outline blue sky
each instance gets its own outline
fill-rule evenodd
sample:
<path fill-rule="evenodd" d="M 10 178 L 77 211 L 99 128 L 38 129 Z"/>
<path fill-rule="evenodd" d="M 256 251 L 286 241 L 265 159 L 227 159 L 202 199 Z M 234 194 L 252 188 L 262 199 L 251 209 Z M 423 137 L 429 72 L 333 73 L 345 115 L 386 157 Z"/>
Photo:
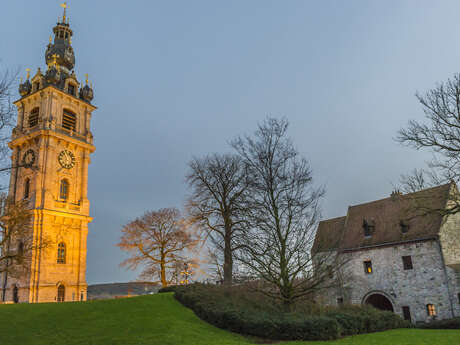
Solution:
<path fill-rule="evenodd" d="M 71 27 L 74 31 L 73 44 L 76 56 L 76 72 L 81 81 L 88 72 L 96 90 L 93 103 L 100 108 L 94 113 L 92 125 L 96 148 L 89 171 L 89 195 L 93 220 L 88 238 L 87 283 L 126 281 L 136 279 L 136 274 L 117 267 L 125 256 L 116 246 L 122 225 L 149 209 L 168 207 L 182 207 L 187 193 L 184 177 L 189 158 L 209 153 L 229 151 L 228 141 L 240 134 L 251 133 L 266 116 L 285 117 L 291 122 L 290 133 L 299 151 L 311 161 L 317 183 L 326 185 L 327 193 L 323 203 L 324 217 L 344 216 L 348 206 L 388 196 L 400 174 L 422 166 L 431 155 L 402 147 L 393 140 L 397 130 L 411 119 L 422 119 L 422 111 L 414 96 L 416 91 L 425 91 L 459 72 L 460 58 L 460 3 L 456 1 L 270 1 L 266 0 L 200 1 L 100 1 L 80 0 L 68 2 Z M 3 67 L 20 68 L 24 77 L 26 68 L 45 67 L 44 52 L 54 25 L 62 10 L 55 0 L 37 1 L 16 0 L 2 2 L 0 14 L 0 62 Z"/>

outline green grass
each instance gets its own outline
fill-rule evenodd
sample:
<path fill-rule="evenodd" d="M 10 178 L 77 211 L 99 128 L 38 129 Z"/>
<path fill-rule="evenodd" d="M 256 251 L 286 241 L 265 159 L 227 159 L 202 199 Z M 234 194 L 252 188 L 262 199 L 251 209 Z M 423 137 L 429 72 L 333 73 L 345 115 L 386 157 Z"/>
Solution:
<path fill-rule="evenodd" d="M 255 343 L 245 337 L 216 328 L 204 322 L 195 316 L 192 311 L 183 307 L 169 293 L 126 299 L 80 303 L 0 305 L 0 345 L 7 345 L 54 345 L 146 345 L 242 345 Z M 460 331 L 452 330 L 418 330 L 403 329 L 357 336 L 331 342 L 284 342 L 279 344 L 294 345 L 327 345 L 331 344 L 344 345 L 452 345 L 460 343 Z"/>

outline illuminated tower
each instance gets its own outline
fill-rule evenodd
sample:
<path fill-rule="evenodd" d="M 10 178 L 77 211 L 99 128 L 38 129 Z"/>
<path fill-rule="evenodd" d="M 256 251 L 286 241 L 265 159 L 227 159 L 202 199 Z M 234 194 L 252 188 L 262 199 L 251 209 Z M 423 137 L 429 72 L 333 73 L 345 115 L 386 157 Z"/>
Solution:
<path fill-rule="evenodd" d="M 12 151 L 12 165 L 17 167 L 11 173 L 9 189 L 9 196 L 17 201 L 26 199 L 33 213 L 33 233 L 35 244 L 40 248 L 33 251 L 31 260 L 30 273 L 18 278 L 3 276 L 2 287 L 6 287 L 4 301 L 27 302 L 33 303 L 40 302 L 69 301 L 86 300 L 87 283 L 85 279 L 88 223 L 92 220 L 89 216 L 89 202 L 87 196 L 88 166 L 90 162 L 90 155 L 95 149 L 90 128 L 91 116 L 96 107 L 92 105 L 93 91 L 89 85 L 87 75 L 85 85 L 81 86 L 74 71 L 75 59 L 72 43 L 73 34 L 66 16 L 66 6 L 64 2 L 64 14 L 53 29 L 54 41 L 51 37 L 45 53 L 47 68 L 45 74 L 38 68 L 37 73 L 30 79 L 28 71 L 27 80 L 19 86 L 20 99 L 14 103 L 18 111 L 17 125 L 13 130 L 12 139 L 9 145 Z M 50 241 L 45 247 L 40 245 L 43 240 Z"/>

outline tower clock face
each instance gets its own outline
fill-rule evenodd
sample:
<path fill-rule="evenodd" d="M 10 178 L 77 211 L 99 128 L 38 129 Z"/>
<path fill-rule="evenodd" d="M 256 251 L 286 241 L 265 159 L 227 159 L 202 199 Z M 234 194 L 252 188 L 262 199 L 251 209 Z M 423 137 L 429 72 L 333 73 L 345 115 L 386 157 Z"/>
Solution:
<path fill-rule="evenodd" d="M 26 167 L 31 167 L 35 161 L 35 154 L 33 150 L 29 149 L 30 150 L 27 150 L 23 156 L 22 161 L 23 165 Z"/>
<path fill-rule="evenodd" d="M 75 164 L 75 158 L 74 154 L 70 151 L 66 150 L 62 150 L 64 151 L 61 151 L 58 157 L 58 160 L 61 166 L 66 169 L 71 169 Z"/>

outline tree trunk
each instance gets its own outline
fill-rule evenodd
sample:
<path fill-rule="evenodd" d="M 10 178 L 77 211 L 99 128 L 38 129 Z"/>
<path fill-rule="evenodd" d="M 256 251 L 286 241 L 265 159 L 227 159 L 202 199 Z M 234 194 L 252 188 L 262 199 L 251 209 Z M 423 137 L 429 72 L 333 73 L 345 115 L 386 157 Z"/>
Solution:
<path fill-rule="evenodd" d="M 166 287 L 167 286 L 166 275 L 166 264 L 164 255 L 162 253 L 161 258 L 160 265 L 161 275 L 161 279 L 162 287 Z"/>
<path fill-rule="evenodd" d="M 223 266 L 224 274 L 224 285 L 232 285 L 233 267 L 233 260 L 231 246 L 231 232 L 230 234 L 231 229 L 226 229 L 226 234 L 224 240 L 224 268 Z"/>

